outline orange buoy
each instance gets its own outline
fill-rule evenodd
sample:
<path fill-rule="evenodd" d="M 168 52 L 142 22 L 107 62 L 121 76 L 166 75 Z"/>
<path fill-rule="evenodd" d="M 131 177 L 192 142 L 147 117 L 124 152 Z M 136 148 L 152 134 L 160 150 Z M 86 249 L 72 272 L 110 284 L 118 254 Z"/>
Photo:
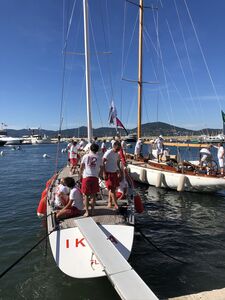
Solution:
<path fill-rule="evenodd" d="M 55 178 L 56 175 L 53 175 L 46 183 L 46 187 L 47 189 Z"/>
<path fill-rule="evenodd" d="M 144 210 L 144 208 L 140 195 L 138 194 L 134 196 L 134 203 L 135 209 L 137 213 L 142 213 Z"/>
<path fill-rule="evenodd" d="M 47 207 L 47 194 L 49 187 L 56 177 L 58 175 L 56 174 L 52 176 L 46 183 L 46 187 L 43 191 L 41 195 L 41 200 L 40 198 L 39 204 L 37 210 L 37 214 L 39 217 L 43 217 L 46 213 Z"/>
<path fill-rule="evenodd" d="M 47 204 L 46 202 L 47 198 L 47 193 L 46 189 L 42 192 L 42 196 L 41 198 L 37 209 L 37 213 L 38 217 L 42 217 L 46 214 Z"/>

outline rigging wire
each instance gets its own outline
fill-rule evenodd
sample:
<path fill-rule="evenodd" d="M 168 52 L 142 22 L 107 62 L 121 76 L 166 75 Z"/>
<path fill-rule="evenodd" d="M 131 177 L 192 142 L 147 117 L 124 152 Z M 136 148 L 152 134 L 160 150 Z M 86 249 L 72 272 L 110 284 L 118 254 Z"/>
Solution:
<path fill-rule="evenodd" d="M 124 49 L 125 39 L 126 23 L 126 1 L 124 1 L 124 21 L 123 28 L 122 43 L 122 48 L 121 63 L 121 80 L 123 77 L 123 73 L 124 67 L 123 69 L 124 63 L 123 64 L 124 60 Z"/>
<path fill-rule="evenodd" d="M 95 96 L 97 109 L 100 121 L 102 127 L 104 127 L 100 111 L 99 102 L 96 100 L 98 99 L 94 83 L 94 81 L 92 81 L 92 85 L 94 94 Z"/>
<path fill-rule="evenodd" d="M 198 116 L 198 114 L 196 108 L 194 104 L 194 102 L 190 87 L 184 70 L 183 65 L 182 65 L 180 56 L 178 52 L 177 47 L 174 40 L 170 26 L 168 20 L 166 20 L 166 22 L 168 29 L 174 48 L 178 61 L 184 80 L 185 83 L 189 94 L 192 101 L 193 107 L 196 109 L 194 109 L 196 116 L 197 118 Z"/>
<path fill-rule="evenodd" d="M 206 68 L 207 72 L 208 75 L 217 101 L 221 110 L 222 110 L 222 107 L 220 99 L 217 93 L 217 91 L 213 80 L 207 63 L 206 60 L 201 44 L 199 39 L 198 36 L 193 20 L 186 2 L 186 0 L 183 0 L 185 4 L 190 21 L 196 38 L 198 44 L 203 60 L 204 63 Z"/>
<path fill-rule="evenodd" d="M 146 236 L 140 228 L 136 224 L 135 229 L 139 232 L 146 242 L 147 242 L 154 247 L 157 251 L 170 258 L 173 260 L 174 260 L 180 263 L 187 264 L 188 264 L 188 262 L 181 260 L 170 255 L 164 251 L 154 244 L 150 238 Z"/>
<path fill-rule="evenodd" d="M 194 87 L 195 92 L 197 96 L 197 101 L 198 99 L 200 110 L 201 110 L 202 124 L 203 122 L 203 110 L 200 99 L 199 98 L 199 94 L 197 86 L 196 81 L 194 74 L 193 67 L 191 61 L 191 60 L 188 49 L 187 43 L 185 38 L 184 31 L 182 24 L 180 15 L 178 10 L 178 6 L 177 5 L 176 0 L 174 0 L 174 4 L 176 11 L 179 23 L 180 30 L 182 35 L 182 39 L 183 41 L 186 53 L 189 66 L 191 73 L 191 75 Z"/>
<path fill-rule="evenodd" d="M 59 153 L 60 141 L 62 128 L 63 118 L 63 108 L 64 96 L 65 78 L 65 70 L 66 58 L 64 54 L 65 53 L 62 53 L 63 57 L 63 63 L 62 61 L 63 66 L 62 79 L 61 99 L 60 104 L 60 111 L 59 122 L 58 139 L 56 155 L 55 162 L 55 172 L 57 172 L 58 168 Z M 63 1 L 63 29 L 62 38 L 64 38 L 64 31 L 65 21 L 64 14 L 65 8 L 65 4 Z"/>
<path fill-rule="evenodd" d="M 76 3 L 77 0 L 74 0 L 74 1 L 71 14 L 69 21 L 67 30 L 66 37 L 64 44 L 63 50 L 67 48 L 67 43 L 68 39 L 71 26 L 74 12 L 75 7 Z"/>
<path fill-rule="evenodd" d="M 66 69 L 69 70 L 67 77 L 67 86 L 70 86 L 71 79 L 72 77 L 72 73 L 74 68 L 73 68 L 75 61 L 74 56 L 72 56 L 70 63 L 69 65 L 67 59 L 67 65 Z M 74 35 L 74 41 L 73 39 L 72 44 L 77 45 L 77 42 L 79 34 L 81 23 L 82 14 L 80 14 L 78 22 L 77 31 L 76 35 Z M 64 110 L 66 110 L 66 104 L 69 93 L 69 89 L 66 90 L 64 94 Z M 68 52 L 65 53 L 65 54 L 66 55 Z M 65 124 L 65 119 L 64 122 Z"/>
<path fill-rule="evenodd" d="M 111 93 L 111 98 L 114 99 L 113 87 L 112 80 L 112 70 L 110 61 L 107 55 L 106 59 L 108 67 L 109 73 L 109 78 Z M 101 20 L 103 32 L 104 41 L 105 45 L 105 48 L 107 48 L 106 37 L 105 28 L 103 20 L 103 17 L 102 6 L 100 6 L 101 8 Z M 108 49 L 112 48 L 111 47 L 110 39 L 109 22 L 106 22 L 107 33 L 108 39 Z M 109 20 L 108 7 L 108 1 L 106 0 L 106 20 Z"/>
<path fill-rule="evenodd" d="M 51 231 L 42 238 L 36 243 L 27 251 L 21 256 L 13 263 L 3 271 L 0 275 L 0 279 L 5 275 L 14 267 L 33 250 L 43 241 L 52 233 L 56 230 L 54 229 Z"/>
<path fill-rule="evenodd" d="M 157 57 L 156 66 L 156 70 L 155 75 L 157 81 L 158 79 L 157 73 L 159 76 L 159 66 L 160 62 L 159 55 L 159 46 L 160 46 L 158 42 L 159 40 L 159 15 L 158 8 L 155 12 L 155 10 L 152 10 L 153 14 L 153 18 L 155 26 L 156 32 L 156 53 Z M 159 110 L 158 112 L 159 104 L 159 93 L 158 91 L 156 99 L 157 101 L 156 113 L 157 113 L 156 117 L 157 123 L 159 120 Z M 159 5 L 158 6 L 159 1 L 158 0 L 157 5 L 158 7 Z M 155 15 L 156 13 L 156 17 Z"/>
<path fill-rule="evenodd" d="M 129 54 L 130 50 L 133 40 L 135 31 L 137 26 L 139 14 L 137 12 L 137 15 L 134 25 L 131 37 L 130 42 L 127 53 L 127 57 L 126 57 L 124 65 L 122 67 L 122 74 L 124 74 L 124 71 L 127 64 Z"/>
<path fill-rule="evenodd" d="M 97 52 L 97 48 L 95 38 L 93 29 L 92 20 L 91 13 L 90 16 L 90 24 L 92 35 L 94 45 L 95 53 L 98 65 L 101 78 L 103 85 L 106 98 L 108 101 L 109 107 L 110 105 L 109 97 L 107 92 L 105 83 L 103 77 L 102 71 L 99 59 Z"/>
<path fill-rule="evenodd" d="M 163 76 L 165 84 L 165 88 L 167 96 L 167 98 L 169 105 L 171 115 L 173 115 L 172 112 L 172 107 L 170 99 L 171 99 L 169 91 L 168 82 L 166 74 L 166 70 L 163 58 L 161 47 L 160 40 L 158 40 L 159 46 L 159 54 L 162 68 Z M 147 35 L 150 40 L 153 46 L 154 44 L 152 40 L 145 27 L 144 28 L 144 32 L 148 34 Z M 172 125 L 174 122 L 172 122 L 169 114 L 168 109 L 166 109 L 167 117 L 170 123 L 171 121 Z M 156 47 L 154 46 L 155 51 L 156 51 Z M 164 99 L 165 99 L 165 97 L 161 98 Z"/>
<path fill-rule="evenodd" d="M 161 62 L 162 66 L 163 75 L 165 83 L 165 88 L 167 92 L 167 96 L 169 103 L 171 112 L 172 114 L 171 100 L 170 100 L 171 98 L 169 93 L 168 90 L 167 76 L 164 74 L 166 74 L 169 76 L 170 80 L 174 87 L 180 98 L 183 102 L 183 103 L 191 118 L 192 114 L 192 113 L 190 109 L 187 105 L 186 102 L 183 101 L 183 97 L 180 92 L 173 79 L 172 76 L 169 71 L 165 66 L 163 61 L 161 49 L 160 41 L 158 41 L 159 45 L 159 49 L 158 53 L 157 53 L 157 49 L 154 44 L 146 28 L 144 27 L 145 34 L 147 35 L 150 41 L 153 46 L 153 48 L 157 54 L 158 55 Z M 168 109 L 167 111 L 167 116 L 171 123 L 173 123 L 171 120 L 170 115 L 168 115 Z M 160 96 L 162 99 L 166 99 L 163 96 L 162 92 L 158 91 L 160 92 Z M 167 82 L 167 86 L 166 84 Z"/>

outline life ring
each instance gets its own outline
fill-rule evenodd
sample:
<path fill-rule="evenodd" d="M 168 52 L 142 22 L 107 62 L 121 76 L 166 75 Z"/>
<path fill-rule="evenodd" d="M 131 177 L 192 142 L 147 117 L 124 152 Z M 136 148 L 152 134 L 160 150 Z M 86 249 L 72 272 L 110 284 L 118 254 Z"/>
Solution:
<path fill-rule="evenodd" d="M 144 210 L 144 208 L 141 198 L 139 194 L 138 194 L 134 196 L 134 206 L 137 213 L 142 213 Z"/>

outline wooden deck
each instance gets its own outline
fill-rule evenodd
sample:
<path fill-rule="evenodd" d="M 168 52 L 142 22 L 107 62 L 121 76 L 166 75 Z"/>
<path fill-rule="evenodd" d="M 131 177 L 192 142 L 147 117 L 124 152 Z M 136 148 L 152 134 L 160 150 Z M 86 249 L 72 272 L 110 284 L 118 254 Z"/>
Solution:
<path fill-rule="evenodd" d="M 125 216 L 112 208 L 107 208 L 108 200 L 108 196 L 105 192 L 98 196 L 99 200 L 97 200 L 93 213 L 92 217 L 97 224 L 112 225 L 127 224 Z M 54 215 L 54 208 L 50 204 L 53 200 L 55 187 L 56 187 L 58 183 L 58 179 L 69 176 L 69 177 L 73 177 L 77 182 L 78 178 L 78 174 L 70 175 L 69 167 L 65 167 L 60 173 L 51 192 L 49 192 L 48 197 L 49 199 L 47 207 L 48 223 L 48 227 L 49 231 L 53 230 L 56 226 L 62 229 L 76 227 L 75 221 L 76 219 L 85 218 L 84 216 L 77 217 L 60 220 L 56 225 Z M 119 206 L 126 206 L 128 200 L 122 200 L 118 202 Z"/>

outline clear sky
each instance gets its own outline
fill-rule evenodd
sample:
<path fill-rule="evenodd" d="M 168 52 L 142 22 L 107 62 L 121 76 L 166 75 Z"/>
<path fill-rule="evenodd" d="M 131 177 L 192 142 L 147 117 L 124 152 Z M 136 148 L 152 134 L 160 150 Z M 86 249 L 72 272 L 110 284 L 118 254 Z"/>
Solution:
<path fill-rule="evenodd" d="M 156 1 L 144 0 L 145 6 L 153 4 L 158 10 L 146 8 L 144 13 L 143 80 L 153 84 L 143 84 L 143 123 L 159 121 L 190 129 L 213 128 L 222 128 L 221 109 L 225 110 L 225 0 L 210 0 L 162 0 Z M 67 52 L 84 52 L 83 29 L 82 0 L 0 0 L 0 122 L 6 123 L 9 128 L 19 129 L 39 126 L 45 129 L 57 130 L 59 126 L 60 105 L 62 97 L 63 60 L 62 49 L 68 32 Z M 109 106 L 112 98 L 117 108 L 118 116 L 127 128 L 136 128 L 137 114 L 137 84 L 121 80 L 121 77 L 137 81 L 138 33 L 138 7 L 122 0 L 89 0 L 90 16 L 90 32 L 93 128 L 108 126 L 108 116 Z M 63 101 L 63 129 L 78 127 L 86 124 L 84 73 L 84 56 L 67 54 L 66 61 Z M 70 30 L 67 30 L 73 6 L 75 5 Z M 131 0 L 137 4 L 138 0 Z M 103 54 L 108 51 L 112 54 Z"/>

